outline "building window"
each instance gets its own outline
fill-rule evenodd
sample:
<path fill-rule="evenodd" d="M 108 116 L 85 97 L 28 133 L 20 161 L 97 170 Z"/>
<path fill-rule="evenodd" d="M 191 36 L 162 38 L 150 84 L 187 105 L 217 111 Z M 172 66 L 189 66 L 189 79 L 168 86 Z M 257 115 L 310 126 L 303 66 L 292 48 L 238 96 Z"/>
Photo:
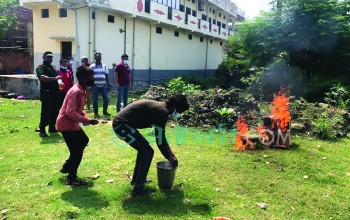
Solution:
<path fill-rule="evenodd" d="M 95 12 L 92 12 L 91 15 L 91 19 L 95 19 Z"/>
<path fill-rule="evenodd" d="M 178 31 L 174 31 L 174 35 L 175 37 L 179 37 L 179 32 Z"/>
<path fill-rule="evenodd" d="M 59 17 L 67 17 L 67 9 L 59 9 Z"/>
<path fill-rule="evenodd" d="M 162 28 L 160 27 L 156 27 L 156 33 L 158 34 L 162 34 Z"/>
<path fill-rule="evenodd" d="M 212 40 L 210 40 L 210 44 L 212 44 Z"/>
<path fill-rule="evenodd" d="M 209 8 L 209 12 L 212 12 L 212 10 L 213 9 Z"/>
<path fill-rule="evenodd" d="M 207 16 L 203 14 L 202 15 L 202 20 L 207 21 Z"/>
<path fill-rule="evenodd" d="M 160 4 L 162 4 L 169 7 L 169 8 L 173 8 L 179 10 L 180 4 L 180 0 L 152 0 L 152 1 L 156 2 Z M 150 2 L 151 0 L 145 0 L 146 9 L 148 7 L 150 7 Z M 191 0 L 187 0 L 189 1 Z"/>
<path fill-rule="evenodd" d="M 192 16 L 196 17 L 197 15 L 196 11 L 194 10 L 192 10 Z"/>
<path fill-rule="evenodd" d="M 114 23 L 114 16 L 110 15 L 108 15 L 108 22 L 110 23 Z"/>
<path fill-rule="evenodd" d="M 223 44 L 223 42 L 220 42 L 220 46 L 224 45 Z"/>
<path fill-rule="evenodd" d="M 202 37 L 200 37 L 200 42 L 203 42 L 204 40 L 204 38 Z"/>
<path fill-rule="evenodd" d="M 226 19 L 226 16 L 224 14 L 223 19 Z"/>
<path fill-rule="evenodd" d="M 214 9 L 212 10 L 213 14 L 215 14 L 215 10 Z"/>
<path fill-rule="evenodd" d="M 192 40 L 192 35 L 190 33 L 188 36 L 189 41 L 190 40 Z"/>
<path fill-rule="evenodd" d="M 226 28 L 226 24 L 223 23 L 222 26 L 222 28 L 226 29 L 224 28 Z"/>
<path fill-rule="evenodd" d="M 186 14 L 191 15 L 191 8 L 187 7 L 186 8 Z"/>
<path fill-rule="evenodd" d="M 195 0 L 192 0 L 192 3 L 195 4 Z"/>
<path fill-rule="evenodd" d="M 184 5 L 180 4 L 180 11 L 183 12 L 184 12 Z"/>
<path fill-rule="evenodd" d="M 219 17 L 221 17 L 221 13 L 219 13 Z"/>
<path fill-rule="evenodd" d="M 216 20 L 214 18 L 213 20 L 213 24 L 216 24 Z"/>
<path fill-rule="evenodd" d="M 49 9 L 42 9 L 41 12 L 41 17 L 44 18 L 49 18 Z"/>

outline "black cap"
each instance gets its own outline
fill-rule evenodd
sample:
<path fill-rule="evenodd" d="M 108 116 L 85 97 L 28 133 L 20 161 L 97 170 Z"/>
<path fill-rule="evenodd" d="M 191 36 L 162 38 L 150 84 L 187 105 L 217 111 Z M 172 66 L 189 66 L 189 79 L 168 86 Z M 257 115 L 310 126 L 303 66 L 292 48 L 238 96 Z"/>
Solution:
<path fill-rule="evenodd" d="M 53 54 L 51 51 L 46 51 L 43 55 L 43 57 L 47 57 L 51 56 L 52 58 Z"/>
<path fill-rule="evenodd" d="M 129 56 L 127 54 L 123 54 L 121 57 L 122 59 L 126 58 L 127 60 Z"/>

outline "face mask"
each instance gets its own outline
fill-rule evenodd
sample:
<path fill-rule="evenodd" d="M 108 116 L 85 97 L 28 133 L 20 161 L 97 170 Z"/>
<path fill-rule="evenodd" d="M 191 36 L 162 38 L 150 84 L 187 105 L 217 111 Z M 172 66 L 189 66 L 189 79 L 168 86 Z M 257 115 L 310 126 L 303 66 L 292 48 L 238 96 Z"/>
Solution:
<path fill-rule="evenodd" d="M 61 69 L 66 70 L 67 68 L 68 67 L 60 66 Z"/>
<path fill-rule="evenodd" d="M 175 111 L 171 114 L 171 118 L 175 120 L 176 120 L 181 117 L 181 114 L 180 114 Z"/>
<path fill-rule="evenodd" d="M 128 60 L 123 60 L 123 64 L 126 65 L 128 64 Z"/>
<path fill-rule="evenodd" d="M 94 85 L 94 79 L 90 80 L 92 79 L 88 79 L 87 84 L 86 82 L 87 87 L 88 85 L 89 87 Z"/>
<path fill-rule="evenodd" d="M 74 61 L 71 61 L 69 62 L 71 66 L 72 65 L 74 64 Z"/>

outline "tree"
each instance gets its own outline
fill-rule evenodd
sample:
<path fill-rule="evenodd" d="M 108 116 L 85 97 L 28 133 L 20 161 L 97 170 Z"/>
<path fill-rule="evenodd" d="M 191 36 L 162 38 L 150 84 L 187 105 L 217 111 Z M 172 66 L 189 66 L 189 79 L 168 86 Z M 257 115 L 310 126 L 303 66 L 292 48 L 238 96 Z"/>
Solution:
<path fill-rule="evenodd" d="M 18 0 L 0 0 L 0 38 L 3 37 L 8 30 L 13 28 L 17 28 L 17 18 L 15 14 L 11 14 L 10 12 L 13 8 L 18 6 Z"/>
<path fill-rule="evenodd" d="M 238 27 L 238 32 L 232 37 L 236 40 L 229 40 L 230 48 L 226 54 L 227 60 L 233 58 L 232 54 L 238 53 L 243 47 L 234 48 L 232 42 L 238 41 L 242 43 L 245 51 L 250 59 L 251 66 L 264 67 L 268 69 L 278 60 L 280 67 L 295 67 L 301 70 L 301 72 L 306 75 L 309 81 L 316 77 L 323 78 L 330 77 L 334 78 L 341 77 L 345 78 L 349 81 L 350 69 L 350 18 L 349 14 L 350 8 L 350 0 L 273 0 L 274 10 L 263 14 L 253 20 L 248 20 Z"/>

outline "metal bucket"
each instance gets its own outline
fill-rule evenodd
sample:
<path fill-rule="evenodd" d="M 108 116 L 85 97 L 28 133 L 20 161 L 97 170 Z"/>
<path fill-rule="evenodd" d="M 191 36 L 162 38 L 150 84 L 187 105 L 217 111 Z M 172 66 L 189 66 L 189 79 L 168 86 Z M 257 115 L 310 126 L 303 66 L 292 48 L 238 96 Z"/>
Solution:
<path fill-rule="evenodd" d="M 162 161 L 157 163 L 157 171 L 158 183 L 158 187 L 163 190 L 169 190 L 173 188 L 173 183 L 174 181 L 176 168 L 173 168 L 170 162 L 166 161 Z"/>

